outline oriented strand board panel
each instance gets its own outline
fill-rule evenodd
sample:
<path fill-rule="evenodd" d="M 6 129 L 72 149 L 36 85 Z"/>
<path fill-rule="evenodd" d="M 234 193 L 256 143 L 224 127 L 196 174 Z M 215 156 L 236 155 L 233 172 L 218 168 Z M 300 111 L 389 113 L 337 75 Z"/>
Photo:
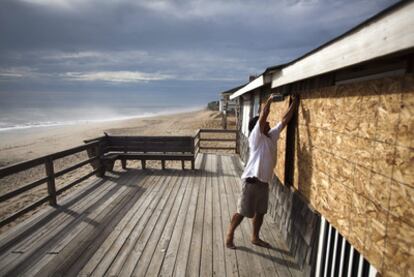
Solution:
<path fill-rule="evenodd" d="M 286 140 L 286 127 L 280 135 L 277 146 L 277 161 L 274 172 L 281 182 L 284 183 L 285 170 Z M 274 127 L 277 123 L 281 121 L 283 116 L 289 105 L 289 99 L 287 98 L 282 102 L 273 102 L 271 105 L 270 112 L 268 118 L 271 127 Z M 264 99 L 265 102 L 268 99 Z M 262 106 L 263 108 L 264 102 Z"/>
<path fill-rule="evenodd" d="M 390 215 L 388 218 L 386 237 L 386 248 L 385 252 L 383 270 L 384 276 L 414 276 L 414 228 L 410 225 L 404 222 L 397 217 Z"/>
<path fill-rule="evenodd" d="M 375 268 L 380 269 L 382 268 L 384 252 L 385 252 L 385 244 L 387 228 L 387 212 L 379 206 L 374 204 L 370 201 L 366 201 L 365 214 L 367 219 L 366 224 L 365 235 L 364 248 L 362 252 L 366 258 Z"/>
<path fill-rule="evenodd" d="M 414 76 L 410 75 L 411 76 L 407 76 L 403 82 L 402 89 L 403 92 L 401 102 L 401 106 L 399 116 L 400 118 L 398 123 L 397 132 L 397 145 L 407 147 L 414 148 L 414 87 Z"/>
<path fill-rule="evenodd" d="M 305 198 L 319 212 L 367 258 L 379 271 L 390 275 L 404 272 L 401 276 L 408 276 L 414 269 L 414 261 L 408 262 L 414 258 L 414 200 L 414 76 L 410 75 L 359 82 L 301 92 L 301 100 L 298 112 L 298 124 L 296 128 L 294 186 Z"/>

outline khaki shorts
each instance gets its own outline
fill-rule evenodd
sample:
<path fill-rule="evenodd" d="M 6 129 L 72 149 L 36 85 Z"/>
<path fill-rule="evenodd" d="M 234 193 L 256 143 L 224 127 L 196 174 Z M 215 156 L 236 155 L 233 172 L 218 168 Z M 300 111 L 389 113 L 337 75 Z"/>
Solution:
<path fill-rule="evenodd" d="M 246 180 L 242 180 L 241 192 L 238 201 L 237 208 L 237 212 L 242 215 L 246 217 L 250 218 L 254 217 L 255 213 L 266 214 L 268 209 L 269 189 L 269 184 L 258 181 L 252 181 L 249 177 L 249 181 Z"/>

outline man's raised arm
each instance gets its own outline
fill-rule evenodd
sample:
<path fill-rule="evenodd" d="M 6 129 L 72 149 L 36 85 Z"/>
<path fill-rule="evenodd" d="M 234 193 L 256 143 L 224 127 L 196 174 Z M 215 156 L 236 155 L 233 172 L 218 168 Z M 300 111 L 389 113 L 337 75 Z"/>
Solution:
<path fill-rule="evenodd" d="M 292 102 L 288 109 L 285 113 L 282 119 L 282 129 L 285 128 L 291 119 L 297 107 L 299 102 L 298 100 L 298 96 L 296 96 L 292 95 L 291 98 L 292 98 Z"/>
<path fill-rule="evenodd" d="M 259 120 L 260 130 L 263 135 L 265 133 L 265 129 L 267 118 L 269 114 L 270 110 L 270 106 L 272 102 L 272 95 L 270 95 L 261 113 L 260 114 Z"/>

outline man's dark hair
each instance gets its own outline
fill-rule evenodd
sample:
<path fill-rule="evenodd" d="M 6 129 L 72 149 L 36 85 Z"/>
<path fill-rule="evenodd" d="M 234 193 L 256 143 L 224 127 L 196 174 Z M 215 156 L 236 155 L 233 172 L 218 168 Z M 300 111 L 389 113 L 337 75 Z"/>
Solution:
<path fill-rule="evenodd" d="M 248 128 L 250 133 L 252 131 L 256 124 L 259 118 L 259 116 L 256 116 L 252 118 L 249 120 Z"/>

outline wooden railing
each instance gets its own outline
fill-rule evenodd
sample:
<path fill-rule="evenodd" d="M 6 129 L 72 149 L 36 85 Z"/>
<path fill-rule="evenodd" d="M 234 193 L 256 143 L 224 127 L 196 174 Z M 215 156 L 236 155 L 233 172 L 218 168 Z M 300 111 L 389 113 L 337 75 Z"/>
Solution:
<path fill-rule="evenodd" d="M 106 143 L 105 136 L 85 141 L 84 145 L 65 150 L 38 158 L 1 168 L 0 169 L 0 179 L 23 171 L 32 169 L 38 166 L 44 166 L 45 173 L 45 177 L 37 180 L 6 193 L 0 196 L 0 203 L 13 198 L 46 183 L 48 194 L 42 198 L 7 217 L 0 221 L 0 227 L 1 227 L 11 222 L 20 216 L 34 209 L 47 202 L 53 206 L 57 206 L 57 197 L 65 191 L 94 175 L 103 176 L 105 170 L 102 158 L 104 154 Z M 201 129 L 196 132 L 192 139 L 194 147 L 192 151 L 195 159 L 201 150 L 231 150 L 237 153 L 238 145 L 238 134 L 236 130 L 206 129 Z M 91 172 L 65 185 L 57 190 L 56 188 L 55 179 L 75 170 L 87 164 L 91 164 L 93 168 Z M 55 172 L 54 161 L 83 151 L 88 151 L 88 158 L 71 166 Z M 225 146 L 219 145 L 213 146 L 204 144 L 204 142 L 235 143 L 231 146 Z M 227 135 L 225 137 L 216 137 L 217 134 Z M 207 137 L 204 134 L 215 134 Z"/>
<path fill-rule="evenodd" d="M 238 134 L 237 130 L 210 129 L 199 129 L 194 137 L 195 145 L 195 151 L 197 154 L 202 150 L 231 150 L 237 153 L 238 145 Z M 217 144 L 213 146 L 203 143 L 204 142 L 217 142 Z M 231 143 L 231 146 L 226 145 L 222 145 L 223 142 L 227 144 Z M 207 137 L 203 134 L 211 134 L 211 135 Z M 216 135 L 221 134 L 221 137 Z M 222 137 L 223 134 L 227 137 Z M 213 134 L 215 136 L 210 136 Z"/>
<path fill-rule="evenodd" d="M 99 141 L 92 141 L 83 145 L 55 153 L 38 158 L 8 166 L 0 169 L 0 178 L 2 178 L 43 165 L 45 169 L 45 177 L 6 193 L 0 196 L 0 203 L 15 197 L 21 194 L 37 187 L 43 184 L 47 184 L 48 195 L 16 212 L 0 221 L 0 227 L 1 227 L 11 222 L 20 216 L 36 208 L 44 203 L 49 202 L 50 205 L 55 206 L 57 205 L 57 196 L 61 194 L 65 191 L 96 174 L 100 174 L 101 166 L 95 167 L 93 171 L 77 179 L 57 190 L 56 189 L 55 179 L 62 176 L 87 164 L 94 163 L 99 165 L 100 145 Z M 97 154 L 96 155 L 71 166 L 56 172 L 54 168 L 54 161 L 83 151 L 91 151 Z"/>

